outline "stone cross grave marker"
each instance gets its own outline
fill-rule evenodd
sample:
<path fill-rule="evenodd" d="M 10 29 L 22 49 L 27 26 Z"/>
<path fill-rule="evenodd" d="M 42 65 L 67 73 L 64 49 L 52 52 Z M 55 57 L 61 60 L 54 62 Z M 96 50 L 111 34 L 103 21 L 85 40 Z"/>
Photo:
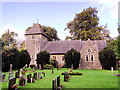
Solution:
<path fill-rule="evenodd" d="M 14 73 L 13 72 L 9 72 L 8 80 L 9 79 L 14 77 Z"/>
<path fill-rule="evenodd" d="M 42 72 L 38 72 L 38 79 L 41 79 L 42 78 L 41 73 Z"/>
<path fill-rule="evenodd" d="M 33 76 L 33 79 L 37 80 L 37 73 L 35 72 Z"/>
<path fill-rule="evenodd" d="M 3 82 L 5 82 L 5 78 L 6 76 L 7 75 L 3 74 L 0 76 L 2 77 L 1 80 Z"/>
<path fill-rule="evenodd" d="M 56 79 L 53 79 L 52 82 L 52 90 L 57 90 L 56 81 Z"/>
<path fill-rule="evenodd" d="M 20 72 L 18 71 L 16 72 L 15 73 L 15 77 L 18 78 L 19 78 L 20 74 Z"/>
<path fill-rule="evenodd" d="M 9 90 L 15 90 L 16 87 L 13 86 L 16 84 L 16 78 L 12 78 L 9 80 L 8 89 Z"/>
<path fill-rule="evenodd" d="M 26 82 L 25 78 L 21 77 L 19 79 L 19 86 L 25 86 L 26 85 L 25 82 Z"/>

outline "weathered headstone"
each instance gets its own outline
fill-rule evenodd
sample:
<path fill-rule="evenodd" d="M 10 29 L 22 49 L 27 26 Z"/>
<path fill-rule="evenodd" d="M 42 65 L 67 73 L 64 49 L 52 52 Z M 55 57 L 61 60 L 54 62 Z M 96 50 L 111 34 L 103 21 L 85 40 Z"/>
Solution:
<path fill-rule="evenodd" d="M 16 87 L 14 86 L 16 83 L 16 78 L 11 78 L 9 81 L 8 90 L 15 90 Z"/>
<path fill-rule="evenodd" d="M 42 78 L 41 73 L 42 72 L 38 72 L 38 79 L 41 79 Z"/>
<path fill-rule="evenodd" d="M 10 64 L 10 68 L 9 72 L 12 72 L 12 64 Z"/>
<path fill-rule="evenodd" d="M 54 73 L 54 69 L 52 69 L 52 75 Z"/>
<path fill-rule="evenodd" d="M 52 82 L 52 90 L 57 90 L 56 81 L 56 79 L 53 79 Z"/>
<path fill-rule="evenodd" d="M 19 86 L 25 86 L 26 85 L 25 82 L 26 82 L 25 78 L 21 77 L 19 79 Z"/>
<path fill-rule="evenodd" d="M 58 76 L 57 79 L 57 87 L 60 87 L 60 76 Z"/>
<path fill-rule="evenodd" d="M 2 79 L 1 77 L 2 80 L 0 81 L 5 82 L 5 76 L 7 75 L 3 74 L 1 75 Z"/>
<path fill-rule="evenodd" d="M 111 71 L 113 74 L 113 67 L 111 67 Z"/>
<path fill-rule="evenodd" d="M 20 72 L 18 71 L 16 72 L 15 73 L 15 77 L 18 78 L 19 78 Z"/>
<path fill-rule="evenodd" d="M 34 72 L 33 79 L 37 80 L 37 73 L 35 73 Z"/>
<path fill-rule="evenodd" d="M 32 83 L 32 74 L 28 74 L 30 75 L 27 75 L 27 83 Z"/>
<path fill-rule="evenodd" d="M 9 79 L 13 78 L 14 74 L 13 72 L 9 72 L 9 74 L 8 79 Z"/>
<path fill-rule="evenodd" d="M 64 82 L 67 82 L 69 77 L 69 76 L 68 72 L 65 72 L 64 75 Z"/>

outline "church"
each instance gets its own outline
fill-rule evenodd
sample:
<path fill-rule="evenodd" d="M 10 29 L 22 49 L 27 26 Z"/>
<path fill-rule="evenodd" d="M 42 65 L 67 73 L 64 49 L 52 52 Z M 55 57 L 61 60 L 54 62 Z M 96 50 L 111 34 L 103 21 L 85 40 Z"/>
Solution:
<path fill-rule="evenodd" d="M 41 51 L 44 51 L 45 50 L 50 53 L 50 58 L 56 59 L 58 62 L 58 64 L 62 66 L 63 65 L 65 60 L 64 59 L 64 55 L 65 53 L 73 48 L 78 51 L 79 51 L 81 55 L 80 60 L 80 67 L 78 68 L 85 69 L 102 69 L 102 66 L 99 60 L 99 51 L 105 48 L 106 46 L 106 41 L 104 40 L 92 40 L 88 39 L 87 41 L 75 40 L 53 41 L 48 41 L 48 38 L 44 31 L 41 29 L 41 25 L 37 23 L 38 24 L 34 23 L 33 22 L 33 26 L 28 30 L 26 30 L 25 35 L 25 47 L 28 52 L 29 52 L 31 59 L 30 65 L 36 65 L 36 60 L 35 62 L 37 54 Z"/>

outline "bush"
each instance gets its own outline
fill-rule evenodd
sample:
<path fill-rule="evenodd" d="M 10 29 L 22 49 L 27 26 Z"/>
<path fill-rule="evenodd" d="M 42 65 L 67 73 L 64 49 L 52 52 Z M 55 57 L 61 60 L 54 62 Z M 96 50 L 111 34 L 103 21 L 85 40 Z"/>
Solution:
<path fill-rule="evenodd" d="M 58 61 L 57 61 L 54 59 L 50 59 L 50 64 L 57 68 L 58 66 Z"/>
<path fill-rule="evenodd" d="M 54 66 L 50 64 L 46 64 L 45 66 L 44 64 L 44 69 L 50 69 L 54 68 Z"/>

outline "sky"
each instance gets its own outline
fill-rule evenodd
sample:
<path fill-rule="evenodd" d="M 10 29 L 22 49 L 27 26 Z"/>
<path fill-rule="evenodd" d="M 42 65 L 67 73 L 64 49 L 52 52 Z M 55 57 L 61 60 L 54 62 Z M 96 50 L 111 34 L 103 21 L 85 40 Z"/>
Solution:
<path fill-rule="evenodd" d="M 18 33 L 19 37 L 19 39 L 24 40 L 25 38 L 24 33 L 25 35 L 25 30 L 29 27 L 33 26 L 33 23 L 37 23 L 37 19 L 38 19 L 38 23 L 42 25 L 49 26 L 56 29 L 58 33 L 58 37 L 62 40 L 64 40 L 66 36 L 70 35 L 68 30 L 63 30 L 66 28 L 66 24 L 74 19 L 76 13 L 80 13 L 81 12 L 85 9 L 89 7 L 97 8 L 98 12 L 99 21 L 99 25 L 106 25 L 107 23 L 107 28 L 110 32 L 110 36 L 113 37 L 117 37 L 118 35 L 117 29 L 118 27 L 118 1 L 120 1 L 120 0 L 109 0 L 109 3 L 108 0 L 84 0 L 86 1 L 80 0 L 71 0 L 64 2 L 65 0 L 61 2 L 58 0 L 60 2 L 55 2 L 55 0 L 49 1 L 49 2 L 46 0 L 44 2 L 40 0 L 34 1 L 35 2 L 31 1 L 30 3 L 30 0 L 25 2 L 21 1 L 20 0 L 16 2 L 13 0 L 9 0 L 9 3 L 8 0 L 2 0 L 2 2 L 0 2 L 0 12 L 1 10 L 0 18 L 2 22 L 0 22 L 1 23 L 0 30 L 0 35 L 1 35 L 8 29 L 17 33 Z"/>

